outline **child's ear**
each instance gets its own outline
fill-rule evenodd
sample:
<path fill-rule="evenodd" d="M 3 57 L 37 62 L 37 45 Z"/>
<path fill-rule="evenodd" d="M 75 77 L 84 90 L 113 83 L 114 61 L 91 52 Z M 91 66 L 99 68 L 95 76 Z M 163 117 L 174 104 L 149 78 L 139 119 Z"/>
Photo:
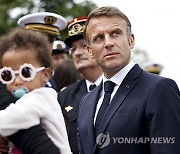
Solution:
<path fill-rule="evenodd" d="M 44 74 L 44 81 L 47 82 L 50 80 L 51 74 L 51 69 L 47 67 L 46 69 L 45 67 Z"/>

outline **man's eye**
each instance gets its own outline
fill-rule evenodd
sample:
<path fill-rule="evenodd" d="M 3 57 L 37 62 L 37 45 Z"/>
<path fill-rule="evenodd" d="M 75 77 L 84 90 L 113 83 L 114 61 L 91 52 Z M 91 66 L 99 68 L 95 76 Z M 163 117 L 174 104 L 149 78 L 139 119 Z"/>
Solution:
<path fill-rule="evenodd" d="M 93 42 L 98 42 L 102 40 L 104 38 L 102 36 L 98 36 L 94 38 Z"/>
<path fill-rule="evenodd" d="M 119 36 L 120 33 L 118 32 L 113 32 L 112 35 L 114 37 Z"/>
<path fill-rule="evenodd" d="M 82 48 L 86 48 L 87 44 L 82 44 Z"/>
<path fill-rule="evenodd" d="M 72 48 L 71 49 L 70 48 L 71 54 L 75 52 L 76 48 Z"/>

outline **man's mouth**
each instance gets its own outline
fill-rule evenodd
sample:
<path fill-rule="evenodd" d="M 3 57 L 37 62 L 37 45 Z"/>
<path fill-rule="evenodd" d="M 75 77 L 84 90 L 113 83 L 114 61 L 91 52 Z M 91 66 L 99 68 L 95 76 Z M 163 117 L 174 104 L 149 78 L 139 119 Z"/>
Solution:
<path fill-rule="evenodd" d="M 87 58 L 79 58 L 77 61 L 77 63 L 82 62 L 80 61 L 89 60 Z"/>
<path fill-rule="evenodd" d="M 112 58 L 116 57 L 119 53 L 114 52 L 110 52 L 103 57 L 105 58 Z"/>

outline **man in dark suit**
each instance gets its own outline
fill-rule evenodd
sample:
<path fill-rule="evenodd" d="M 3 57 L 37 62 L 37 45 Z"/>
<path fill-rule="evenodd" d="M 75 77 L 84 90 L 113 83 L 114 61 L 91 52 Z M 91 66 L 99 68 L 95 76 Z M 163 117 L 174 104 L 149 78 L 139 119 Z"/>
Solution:
<path fill-rule="evenodd" d="M 59 150 L 50 139 L 47 135 L 44 129 L 39 125 L 38 125 L 26 130 L 22 130 L 13 135 L 9 137 L 8 137 L 17 147 L 23 151 L 23 153 L 30 154 L 48 154 L 52 153 L 55 154 L 59 154 Z M 0 81 L 0 110 L 4 109 L 5 108 L 16 101 L 16 100 L 6 89 L 5 85 L 3 85 Z M 0 153 L 8 153 L 9 148 L 7 143 L 6 140 L 0 137 Z M 17 139 L 18 137 L 18 141 Z"/>
<path fill-rule="evenodd" d="M 176 154 L 180 153 L 180 99 L 179 90 L 176 84 L 173 80 L 161 77 L 157 75 L 145 72 L 136 64 L 131 61 L 130 55 L 135 43 L 134 36 L 131 31 L 131 25 L 129 20 L 126 15 L 114 7 L 109 7 L 96 8 L 89 15 L 86 23 L 85 32 L 86 41 L 88 42 L 87 49 L 93 59 L 94 58 L 104 71 L 103 78 L 103 83 L 83 98 L 80 104 L 78 119 L 78 139 L 80 154 L 91 154 L 93 153 L 106 154 Z"/>
<path fill-rule="evenodd" d="M 68 26 L 69 32 L 69 36 L 65 41 L 66 45 L 70 47 L 71 49 L 71 53 L 75 66 L 80 73 L 81 73 L 84 78 L 84 79 L 68 87 L 64 90 L 60 92 L 58 96 L 58 100 L 60 103 L 62 107 L 64 114 L 68 116 L 69 121 L 68 134 L 71 150 L 72 150 L 73 154 L 77 154 L 79 153 L 77 140 L 77 117 L 79 108 L 79 104 L 81 99 L 86 93 L 92 91 L 89 88 L 92 84 L 99 85 L 102 79 L 101 74 L 102 76 L 102 70 L 99 65 L 98 66 L 96 62 L 93 58 L 92 60 L 86 50 L 86 44 L 85 40 L 83 36 L 83 33 L 85 25 L 86 17 L 79 17 L 70 22 Z"/>

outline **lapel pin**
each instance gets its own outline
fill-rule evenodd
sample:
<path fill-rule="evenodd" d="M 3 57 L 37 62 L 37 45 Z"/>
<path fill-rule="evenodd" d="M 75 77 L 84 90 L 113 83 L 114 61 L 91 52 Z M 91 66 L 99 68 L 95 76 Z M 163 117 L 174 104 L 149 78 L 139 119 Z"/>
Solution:
<path fill-rule="evenodd" d="M 128 90 L 130 86 L 128 85 L 125 86 Z"/>

